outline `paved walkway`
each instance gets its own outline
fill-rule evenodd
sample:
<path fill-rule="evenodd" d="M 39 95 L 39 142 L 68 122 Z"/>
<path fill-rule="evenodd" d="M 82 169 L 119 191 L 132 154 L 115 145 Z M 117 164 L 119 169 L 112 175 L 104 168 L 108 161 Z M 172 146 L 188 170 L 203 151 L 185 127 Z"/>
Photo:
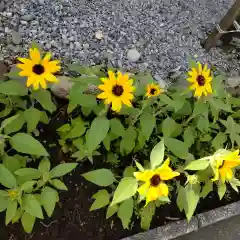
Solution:
<path fill-rule="evenodd" d="M 240 238 L 240 216 L 237 216 L 232 218 L 225 221 L 222 221 L 209 227 L 203 228 L 200 231 L 192 233 L 182 237 L 174 239 L 177 240 L 239 240 Z"/>

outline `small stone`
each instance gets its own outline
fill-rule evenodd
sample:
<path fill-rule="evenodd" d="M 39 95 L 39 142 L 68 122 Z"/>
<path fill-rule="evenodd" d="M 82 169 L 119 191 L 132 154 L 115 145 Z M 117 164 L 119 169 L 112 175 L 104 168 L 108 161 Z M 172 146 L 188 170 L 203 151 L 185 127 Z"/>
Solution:
<path fill-rule="evenodd" d="M 0 5 L 0 12 L 3 12 L 5 8 L 5 6 L 4 2 L 1 2 Z"/>
<path fill-rule="evenodd" d="M 79 42 L 75 42 L 75 47 L 78 51 L 79 50 L 81 49 L 81 44 Z"/>
<path fill-rule="evenodd" d="M 227 81 L 228 85 L 232 88 L 234 88 L 240 85 L 240 76 L 237 76 L 233 77 L 228 77 Z"/>
<path fill-rule="evenodd" d="M 83 48 L 86 49 L 88 49 L 90 45 L 88 43 L 84 43 L 86 44 L 83 44 Z"/>
<path fill-rule="evenodd" d="M 3 80 L 7 78 L 4 76 L 8 71 L 8 66 L 7 68 L 6 63 L 5 65 L 3 61 L 0 61 L 0 80 Z"/>
<path fill-rule="evenodd" d="M 70 77 L 64 76 L 59 76 L 58 78 L 59 82 L 57 83 L 52 85 L 51 90 L 54 95 L 58 97 L 63 99 L 67 99 L 67 97 L 69 94 L 69 92 L 71 88 L 73 85 L 73 84 Z"/>
<path fill-rule="evenodd" d="M 22 38 L 20 34 L 20 33 L 13 31 L 12 32 L 12 42 L 17 45 L 18 45 L 22 42 Z"/>
<path fill-rule="evenodd" d="M 127 56 L 129 61 L 133 62 L 137 62 L 139 59 L 141 55 L 136 49 L 132 49 L 128 51 Z"/>
<path fill-rule="evenodd" d="M 38 1 L 40 5 L 44 5 L 45 4 L 45 0 L 38 0 Z"/>
<path fill-rule="evenodd" d="M 104 36 L 103 37 L 103 32 L 101 30 L 97 30 L 99 31 L 95 32 L 95 38 L 99 40 L 102 40 Z"/>
<path fill-rule="evenodd" d="M 22 16 L 22 20 L 27 21 L 32 21 L 34 19 L 34 15 L 30 14 L 29 14 Z"/>

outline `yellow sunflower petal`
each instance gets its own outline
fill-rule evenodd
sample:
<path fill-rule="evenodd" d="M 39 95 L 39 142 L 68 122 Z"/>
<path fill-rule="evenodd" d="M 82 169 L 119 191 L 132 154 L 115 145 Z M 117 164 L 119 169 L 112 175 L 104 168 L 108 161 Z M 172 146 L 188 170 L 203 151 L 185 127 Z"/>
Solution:
<path fill-rule="evenodd" d="M 24 71 L 26 70 L 19 72 L 19 76 L 25 77 L 28 76 L 29 76 L 33 73 L 29 73 L 29 71 Z"/>
<path fill-rule="evenodd" d="M 150 186 L 150 182 L 145 182 L 145 183 L 141 185 L 138 189 L 138 193 L 141 195 L 146 195 L 148 190 Z"/>
<path fill-rule="evenodd" d="M 34 90 L 38 90 L 39 88 L 39 82 L 35 80 L 33 84 L 33 88 Z"/>
<path fill-rule="evenodd" d="M 26 85 L 28 87 L 34 84 L 35 80 L 35 79 L 33 75 L 29 77 L 28 77 Z"/>
<path fill-rule="evenodd" d="M 198 73 L 201 74 L 202 74 L 203 69 L 202 68 L 202 64 L 199 62 L 197 62 L 198 69 Z"/>
<path fill-rule="evenodd" d="M 150 170 L 146 170 L 143 172 L 134 172 L 134 175 L 137 180 L 146 182 L 150 180 L 154 174 L 154 171 Z"/>
<path fill-rule="evenodd" d="M 104 92 L 100 93 L 98 96 L 97 94 L 97 98 L 101 99 L 105 99 L 109 97 L 109 94 L 105 93 L 107 92 Z"/>
<path fill-rule="evenodd" d="M 46 81 L 42 78 L 42 80 L 41 78 L 39 82 L 41 86 L 44 90 L 45 89 L 47 88 L 47 86 Z"/>
<path fill-rule="evenodd" d="M 39 50 L 36 48 L 32 48 L 34 49 L 30 48 L 29 53 L 30 53 L 30 57 L 33 63 L 34 61 L 35 64 L 39 64 L 41 60 L 41 56 Z"/>
<path fill-rule="evenodd" d="M 149 202 L 157 200 L 161 195 L 161 193 L 160 188 L 156 187 L 150 187 L 147 192 L 146 197 L 146 205 L 144 206 L 148 205 Z"/>
<path fill-rule="evenodd" d="M 156 169 L 156 171 L 160 176 L 161 180 L 169 180 L 175 177 L 180 175 L 180 173 L 174 171 L 169 167 L 170 159 L 168 158 L 163 164 L 160 168 Z"/>
<path fill-rule="evenodd" d="M 163 183 L 160 183 L 158 187 L 160 189 L 161 195 L 162 196 L 168 196 L 169 192 L 169 190 L 167 184 Z"/>
<path fill-rule="evenodd" d="M 203 92 L 202 90 L 203 89 L 199 87 L 197 88 L 196 89 L 194 96 L 199 97 L 201 97 Z"/>
<path fill-rule="evenodd" d="M 47 52 L 44 57 L 43 60 L 44 61 L 49 61 L 51 57 L 51 53 L 49 52 Z"/>
<path fill-rule="evenodd" d="M 122 102 L 129 107 L 132 107 L 132 103 L 130 102 L 128 98 L 124 98 L 123 100 L 122 98 Z"/>
<path fill-rule="evenodd" d="M 116 99 L 112 101 L 112 110 L 118 112 L 120 112 L 122 105 L 121 100 L 118 100 Z"/>
<path fill-rule="evenodd" d="M 58 83 L 60 81 L 57 79 L 58 78 L 53 75 L 54 74 L 48 73 L 50 74 L 46 74 L 46 77 L 47 81 L 54 83 Z"/>
<path fill-rule="evenodd" d="M 18 57 L 17 59 L 19 59 L 17 60 L 25 64 L 32 64 L 32 61 L 26 58 L 22 58 Z"/>
<path fill-rule="evenodd" d="M 206 83 L 205 86 L 206 90 L 210 93 L 212 93 L 212 87 L 210 83 Z"/>

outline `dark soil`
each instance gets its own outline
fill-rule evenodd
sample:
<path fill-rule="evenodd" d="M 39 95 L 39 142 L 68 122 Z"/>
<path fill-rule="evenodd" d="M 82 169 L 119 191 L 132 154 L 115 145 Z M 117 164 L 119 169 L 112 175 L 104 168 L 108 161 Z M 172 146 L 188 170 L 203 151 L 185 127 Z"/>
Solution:
<path fill-rule="evenodd" d="M 142 231 L 140 227 L 139 220 L 135 218 L 133 228 L 129 230 L 123 230 L 120 220 L 115 216 L 107 220 L 105 218 L 106 209 L 97 210 L 89 213 L 89 209 L 93 201 L 90 197 L 100 189 L 95 185 L 85 181 L 81 176 L 81 174 L 94 169 L 106 166 L 99 161 L 94 166 L 90 163 L 86 162 L 79 165 L 77 169 L 71 174 L 65 177 L 64 181 L 70 190 L 60 193 L 60 201 L 54 212 L 52 218 L 46 218 L 42 221 L 38 219 L 33 230 L 32 234 L 25 234 L 23 229 L 20 223 L 12 225 L 6 227 L 4 223 L 5 212 L 0 214 L 0 240 L 58 240 L 118 240 L 124 237 L 132 235 Z M 177 196 L 172 196 L 173 200 L 172 203 L 159 208 L 152 222 L 152 228 L 154 228 L 172 221 L 183 219 L 184 215 L 179 212 L 174 200 Z M 203 212 L 229 203 L 240 199 L 239 195 L 232 193 L 229 195 L 231 200 L 225 199 L 220 202 L 216 194 L 212 193 L 203 201 L 199 205 L 197 212 Z M 66 117 L 60 114 L 48 125 L 42 126 L 44 131 L 40 137 L 42 141 L 46 140 L 47 143 L 56 143 L 56 129 L 63 124 Z M 72 161 L 62 153 L 59 146 L 49 149 L 53 166 L 63 161 L 67 162 Z"/>

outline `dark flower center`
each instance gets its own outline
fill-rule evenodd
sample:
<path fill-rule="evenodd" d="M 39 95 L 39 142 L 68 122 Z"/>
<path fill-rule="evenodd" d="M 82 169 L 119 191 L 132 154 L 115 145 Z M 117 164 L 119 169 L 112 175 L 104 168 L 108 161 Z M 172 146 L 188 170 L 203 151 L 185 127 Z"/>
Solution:
<path fill-rule="evenodd" d="M 150 91 L 150 94 L 153 95 L 156 93 L 156 89 L 152 88 Z"/>
<path fill-rule="evenodd" d="M 161 181 L 161 179 L 159 175 L 157 174 L 155 174 L 150 180 L 151 186 L 155 186 L 154 187 L 158 186 Z"/>
<path fill-rule="evenodd" d="M 120 85 L 115 85 L 112 89 L 112 93 L 117 96 L 121 96 L 123 94 L 123 90 L 124 91 L 122 86 Z"/>
<path fill-rule="evenodd" d="M 41 64 L 37 64 L 33 66 L 33 69 L 32 69 L 35 74 L 40 75 L 45 72 L 43 71 L 45 70 L 43 66 Z"/>
<path fill-rule="evenodd" d="M 197 78 L 198 85 L 200 86 L 204 86 L 205 84 L 205 77 L 201 75 L 200 74 Z"/>

